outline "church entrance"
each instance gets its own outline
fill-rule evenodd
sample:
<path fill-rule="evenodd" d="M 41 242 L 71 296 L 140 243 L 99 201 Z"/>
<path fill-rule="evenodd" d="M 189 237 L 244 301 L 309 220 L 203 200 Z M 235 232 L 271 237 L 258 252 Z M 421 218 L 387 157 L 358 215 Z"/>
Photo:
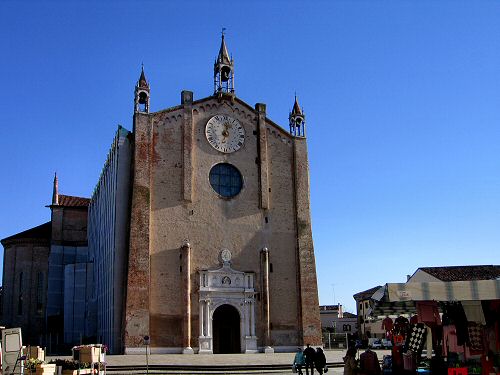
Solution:
<path fill-rule="evenodd" d="M 213 314 L 213 354 L 236 353 L 241 353 L 240 332 L 240 316 L 238 310 L 234 307 L 225 303 L 216 309 Z"/>
<path fill-rule="evenodd" d="M 255 274 L 251 272 L 244 273 L 231 268 L 231 254 L 229 250 L 223 249 L 220 255 L 222 262 L 222 267 L 217 269 L 199 271 L 199 315 L 200 319 L 198 340 L 200 354 L 228 353 L 258 353 L 256 330 L 255 295 L 254 283 Z"/>

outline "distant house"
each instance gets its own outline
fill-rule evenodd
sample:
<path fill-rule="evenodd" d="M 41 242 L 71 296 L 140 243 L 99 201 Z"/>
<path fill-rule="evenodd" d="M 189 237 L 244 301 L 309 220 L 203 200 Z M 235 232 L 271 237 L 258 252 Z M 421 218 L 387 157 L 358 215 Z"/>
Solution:
<path fill-rule="evenodd" d="M 372 305 L 371 298 L 376 291 L 383 287 L 380 285 L 358 293 L 353 296 L 356 301 L 357 318 L 358 328 L 358 332 L 361 337 L 383 337 L 384 333 L 381 327 L 380 321 L 373 321 L 371 314 L 372 312 Z"/>
<path fill-rule="evenodd" d="M 343 306 L 340 304 L 336 305 L 324 305 L 320 306 L 320 316 L 322 329 L 330 332 L 343 334 L 346 333 L 353 334 L 357 332 L 357 315 L 347 312 L 343 312 Z"/>
<path fill-rule="evenodd" d="M 23 343 L 46 346 L 52 353 L 79 343 L 82 338 L 96 336 L 88 304 L 92 285 L 92 263 L 89 258 L 87 242 L 87 215 L 89 199 L 74 196 L 59 194 L 57 176 L 54 180 L 52 202 L 48 207 L 51 211 L 51 221 L 0 240 L 4 248 L 3 289 L 0 323 L 8 327 L 22 327 Z"/>

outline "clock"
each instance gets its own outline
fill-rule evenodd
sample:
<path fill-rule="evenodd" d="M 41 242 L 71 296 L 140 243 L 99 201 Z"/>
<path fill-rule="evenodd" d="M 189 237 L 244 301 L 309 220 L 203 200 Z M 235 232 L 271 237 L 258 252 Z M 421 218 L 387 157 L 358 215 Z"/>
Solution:
<path fill-rule="evenodd" d="M 211 146 L 217 150 L 224 153 L 231 153 L 240 149 L 244 143 L 245 137 L 244 129 L 239 121 L 227 115 L 219 114 L 210 118 L 206 124 L 205 133 L 207 139 Z"/>

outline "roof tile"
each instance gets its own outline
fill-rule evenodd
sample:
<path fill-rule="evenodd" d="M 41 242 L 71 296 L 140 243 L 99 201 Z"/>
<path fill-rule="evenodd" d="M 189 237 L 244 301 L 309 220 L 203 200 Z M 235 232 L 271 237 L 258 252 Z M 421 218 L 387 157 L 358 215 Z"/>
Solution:
<path fill-rule="evenodd" d="M 59 206 L 72 207 L 88 207 L 90 202 L 90 199 L 81 197 L 71 196 L 59 194 L 58 199 L 58 204 Z"/>
<path fill-rule="evenodd" d="M 484 280 L 500 279 L 500 265 L 472 265 L 470 266 L 458 266 L 436 267 L 422 267 L 419 269 L 435 277 L 444 282 L 461 281 Z"/>

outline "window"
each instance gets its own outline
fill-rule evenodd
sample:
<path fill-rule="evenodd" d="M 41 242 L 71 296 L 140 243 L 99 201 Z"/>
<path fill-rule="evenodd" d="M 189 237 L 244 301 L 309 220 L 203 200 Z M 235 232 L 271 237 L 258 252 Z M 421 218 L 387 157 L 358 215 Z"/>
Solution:
<path fill-rule="evenodd" d="M 23 313 L 23 272 L 20 272 L 19 277 L 19 284 L 18 299 L 18 303 L 17 310 L 18 315 L 22 315 Z"/>
<path fill-rule="evenodd" d="M 242 178 L 241 174 L 236 167 L 230 164 L 225 163 L 221 163 L 216 165 L 211 169 L 209 177 L 210 183 L 213 189 L 221 196 L 225 198 L 231 198 L 237 195 L 241 191 L 242 187 Z"/>
<path fill-rule="evenodd" d="M 20 295 L 22 293 L 23 285 L 23 272 L 20 272 L 19 277 L 19 291 Z"/>
<path fill-rule="evenodd" d="M 346 332 L 350 332 L 351 330 L 351 325 L 349 324 L 344 324 L 343 327 L 343 331 Z"/>
<path fill-rule="evenodd" d="M 44 287 L 44 276 L 43 272 L 38 272 L 37 277 L 37 301 L 36 306 L 38 314 L 39 313 L 41 313 L 43 309 L 43 305 Z"/>
<path fill-rule="evenodd" d="M 18 315 L 22 315 L 23 313 L 23 299 L 22 295 L 19 295 L 18 302 Z"/>

